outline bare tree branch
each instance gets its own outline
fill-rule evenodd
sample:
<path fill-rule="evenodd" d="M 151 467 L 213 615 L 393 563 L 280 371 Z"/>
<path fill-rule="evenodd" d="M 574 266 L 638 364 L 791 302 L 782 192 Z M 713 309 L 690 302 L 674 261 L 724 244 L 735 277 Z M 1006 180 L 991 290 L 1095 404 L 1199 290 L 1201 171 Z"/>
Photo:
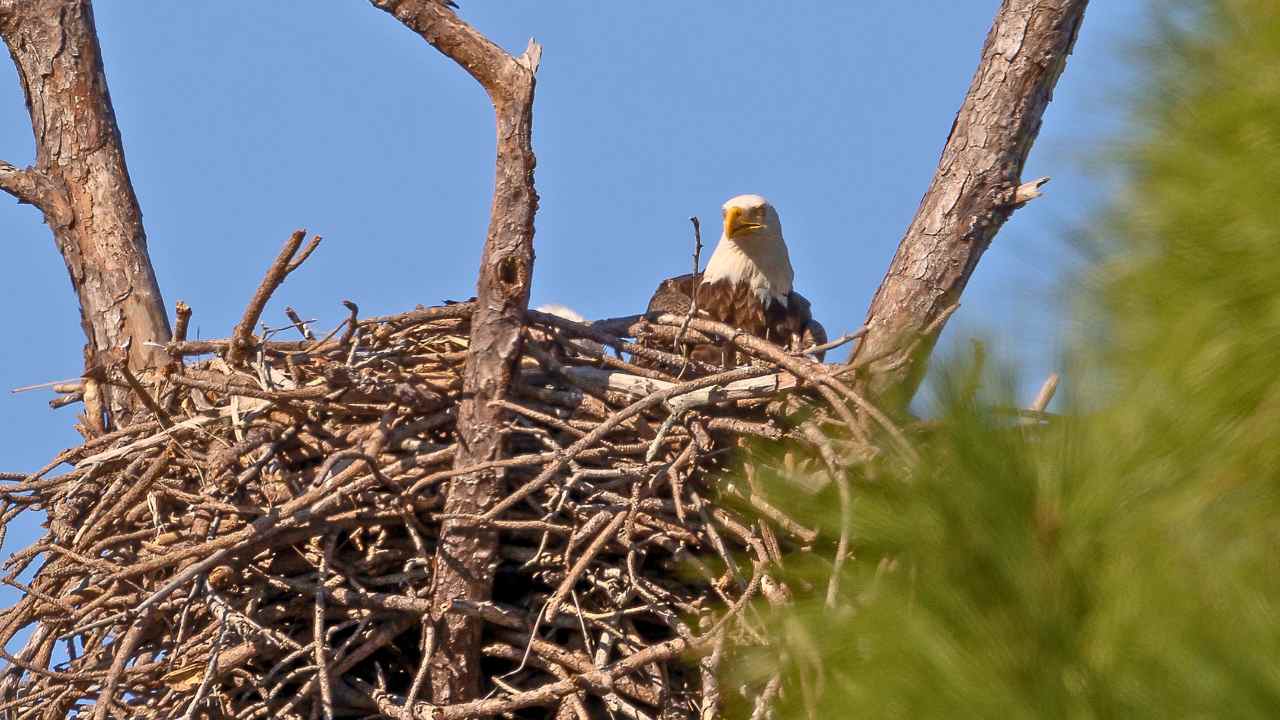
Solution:
<path fill-rule="evenodd" d="M 141 215 L 126 167 L 120 137 L 105 78 L 90 0 L 0 0 L 0 32 L 14 60 L 30 113 L 36 146 L 35 167 L 23 170 L 0 164 L 0 188 L 41 209 L 64 259 L 80 303 L 83 329 L 89 341 L 85 352 L 87 368 L 106 365 L 108 356 L 123 353 L 134 372 L 166 362 L 162 347 L 170 338 L 169 324 L 147 250 Z M 115 422 L 120 425 L 129 411 L 124 394 L 104 386 Z"/>
<path fill-rule="evenodd" d="M 454 467 L 470 466 L 500 458 L 505 453 L 500 427 L 505 411 L 493 402 L 505 398 L 521 348 L 521 331 L 528 302 L 533 261 L 533 223 L 538 201 L 533 182 L 535 160 L 531 144 L 532 106 L 541 47 L 532 40 L 523 55 L 514 59 L 436 0 L 371 0 L 375 6 L 387 11 L 465 69 L 481 84 L 495 106 L 497 133 L 496 181 L 489 228 L 482 258 L 464 378 L 464 399 L 458 413 L 459 446 Z M 474 618 L 446 611 L 456 599 L 488 600 L 497 561 L 497 533 L 491 527 L 450 520 L 444 523 L 436 554 L 433 606 L 440 609 L 438 636 L 430 672 L 434 703 L 445 704 L 467 701 L 479 696 L 480 623 Z M 503 475 L 497 469 L 454 477 L 447 491 L 446 516 L 481 515 L 496 503 L 503 489 Z"/>
<path fill-rule="evenodd" d="M 295 260 L 296 255 L 306 234 L 306 229 L 299 229 L 294 232 L 286 242 L 271 265 L 240 320 L 233 330 L 233 343 L 227 354 L 228 361 L 234 365 L 243 361 L 245 354 L 253 345 L 253 330 L 271 296 L 284 280 L 289 273 L 295 270 L 320 240 L 318 235 L 312 242 L 305 255 Z"/>
<path fill-rule="evenodd" d="M 980 63 L 949 136 L 931 184 L 869 308 L 866 323 L 868 332 L 850 362 L 873 357 L 864 380 L 874 395 L 892 394 L 888 401 L 906 405 L 923 377 L 929 353 L 946 320 L 942 317 L 957 301 L 991 240 L 1016 207 L 1036 197 L 1047 178 L 1023 184 L 1020 176 L 1055 86 L 1073 47 L 1088 0 L 1004 0 L 987 38 Z"/>

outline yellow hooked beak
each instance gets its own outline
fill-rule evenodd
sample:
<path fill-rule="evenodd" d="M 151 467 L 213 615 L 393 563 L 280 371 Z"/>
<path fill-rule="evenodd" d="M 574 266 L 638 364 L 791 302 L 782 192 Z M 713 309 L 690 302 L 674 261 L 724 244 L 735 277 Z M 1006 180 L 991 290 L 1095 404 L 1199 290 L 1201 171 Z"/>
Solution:
<path fill-rule="evenodd" d="M 761 224 L 747 221 L 742 217 L 744 210 L 739 207 L 730 207 L 725 211 L 724 218 L 724 236 L 731 239 L 746 233 L 760 229 L 765 226 Z"/>

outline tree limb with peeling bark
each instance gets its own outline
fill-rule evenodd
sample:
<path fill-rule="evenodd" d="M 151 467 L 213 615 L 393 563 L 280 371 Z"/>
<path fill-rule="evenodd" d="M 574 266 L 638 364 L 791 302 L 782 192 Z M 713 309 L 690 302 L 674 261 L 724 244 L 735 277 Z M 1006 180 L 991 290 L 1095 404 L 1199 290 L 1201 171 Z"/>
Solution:
<path fill-rule="evenodd" d="M 924 375 L 929 354 L 981 258 L 1002 225 L 1017 207 L 1035 198 L 1047 177 L 1026 183 L 1020 177 L 1057 82 L 1075 42 L 1089 0 L 1004 0 L 988 35 L 972 83 L 952 126 L 932 181 L 872 301 L 866 317 L 867 334 L 849 361 L 863 364 L 863 382 L 874 394 L 899 407 L 909 402 Z"/>
<path fill-rule="evenodd" d="M 121 359 L 136 373 L 167 361 L 161 348 L 170 338 L 170 329 L 156 277 L 150 261 L 140 211 L 125 162 L 120 135 L 105 78 L 90 0 L 0 0 L 0 31 L 14 61 L 30 113 L 37 151 L 34 165 L 24 170 L 0 161 L 0 189 L 41 210 L 65 262 L 81 308 L 81 324 L 88 341 L 85 353 L 86 371 L 100 373 Z M 97 408 L 86 406 L 86 417 L 92 430 L 126 423 L 131 410 L 120 393 L 101 383 L 111 423 L 104 424 Z"/>

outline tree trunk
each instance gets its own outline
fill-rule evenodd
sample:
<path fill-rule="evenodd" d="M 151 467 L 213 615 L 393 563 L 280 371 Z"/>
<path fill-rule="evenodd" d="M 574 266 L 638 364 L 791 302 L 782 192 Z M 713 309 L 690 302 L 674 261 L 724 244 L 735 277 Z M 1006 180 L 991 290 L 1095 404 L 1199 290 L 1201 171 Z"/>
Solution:
<path fill-rule="evenodd" d="M 35 138 L 36 162 L 25 170 L 0 162 L 0 188 L 41 209 L 64 259 L 81 308 L 81 323 L 88 340 L 85 354 L 87 371 L 103 368 L 122 356 L 136 373 L 168 360 L 159 346 L 170 339 L 169 323 L 148 253 L 138 203 L 131 184 L 104 73 L 90 0 L 0 0 L 0 32 L 12 55 L 27 102 Z M 107 407 L 116 426 L 128 421 L 127 393 L 103 386 Z M 92 425 L 101 420 L 86 412 Z"/>
<path fill-rule="evenodd" d="M 868 333 L 849 362 L 867 365 L 861 383 L 890 406 L 902 407 L 909 402 L 924 375 L 930 350 L 991 240 L 1016 207 L 1037 195 L 1036 190 L 1046 179 L 1020 186 L 1023 167 L 1040 127 L 1043 114 L 1073 46 L 1088 0 L 1004 0 L 987 38 L 979 66 L 947 140 L 933 180 L 869 308 L 866 323 Z"/>
<path fill-rule="evenodd" d="M 533 225 L 538 199 L 533 185 L 534 156 L 531 145 L 532 107 L 540 46 L 531 41 L 525 53 L 515 59 L 464 22 L 438 0 L 371 0 L 396 17 L 469 72 L 484 87 L 495 107 L 497 134 L 496 180 L 490 222 L 481 262 L 457 430 L 460 445 L 453 464 L 460 469 L 504 456 L 501 427 L 505 414 L 491 402 L 505 397 L 522 348 L 522 332 L 529 296 L 533 263 Z M 435 704 L 461 703 L 480 696 L 479 660 L 481 621 L 452 611 L 454 599 L 489 600 L 497 563 L 498 535 L 492 528 L 461 518 L 480 515 L 497 503 L 505 486 L 502 471 L 490 470 L 455 477 L 448 486 L 443 525 L 436 552 L 432 594 L 437 636 L 429 667 Z"/>

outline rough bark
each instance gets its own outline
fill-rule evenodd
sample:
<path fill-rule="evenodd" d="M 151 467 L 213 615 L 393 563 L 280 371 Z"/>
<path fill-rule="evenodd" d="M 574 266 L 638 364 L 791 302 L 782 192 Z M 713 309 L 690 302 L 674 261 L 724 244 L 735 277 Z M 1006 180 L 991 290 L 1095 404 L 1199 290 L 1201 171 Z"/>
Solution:
<path fill-rule="evenodd" d="M 22 170 L 0 161 L 0 188 L 41 210 L 65 262 L 80 303 L 82 327 L 88 339 L 85 355 L 87 370 L 107 365 L 122 353 L 135 373 L 166 361 L 162 347 L 170 338 L 169 322 L 148 253 L 139 206 L 131 184 L 103 68 L 90 0 L 0 0 L 0 31 L 14 61 L 30 112 L 37 156 L 33 166 Z M 126 394 L 102 388 L 117 425 L 127 419 Z"/>
<path fill-rule="evenodd" d="M 954 123 L 930 185 L 869 308 L 866 323 L 868 332 L 850 362 L 866 365 L 863 382 L 871 392 L 891 405 L 904 406 L 915 392 L 926 369 L 928 355 L 949 314 L 997 231 L 1020 204 L 1034 197 L 1043 180 L 1030 183 L 1019 193 L 1023 167 L 1040 127 L 1042 116 L 1073 46 L 1088 0 L 1004 0 L 984 45 L 980 63 Z"/>
<path fill-rule="evenodd" d="M 533 261 L 533 223 L 538 200 L 533 183 L 534 157 L 531 144 L 532 108 L 540 46 L 531 41 L 524 54 L 515 59 L 460 19 L 443 3 L 433 0 L 372 0 L 374 5 L 390 13 L 471 74 L 484 88 L 495 108 L 497 131 L 496 179 L 490 222 L 481 262 L 464 379 L 463 397 L 457 423 L 459 447 L 454 466 L 461 467 L 499 458 L 505 451 L 500 430 L 505 413 L 491 402 L 504 398 L 521 351 L 521 331 L 528 302 Z M 479 696 L 480 621 L 447 610 L 455 599 L 488 600 L 497 562 L 497 534 L 489 528 L 454 519 L 444 522 L 437 550 L 432 594 L 433 606 L 438 609 L 436 647 L 429 663 L 434 703 L 461 703 Z M 456 477 L 448 487 L 445 513 L 452 517 L 482 514 L 497 502 L 503 488 L 503 475 L 496 471 Z"/>

